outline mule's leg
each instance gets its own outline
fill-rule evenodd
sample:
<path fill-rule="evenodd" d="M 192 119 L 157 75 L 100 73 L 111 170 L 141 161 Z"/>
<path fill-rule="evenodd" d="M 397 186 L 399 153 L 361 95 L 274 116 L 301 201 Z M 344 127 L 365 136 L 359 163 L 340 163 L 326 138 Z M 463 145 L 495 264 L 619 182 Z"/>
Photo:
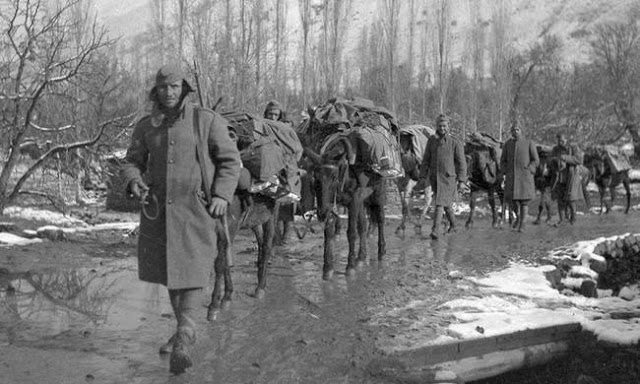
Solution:
<path fill-rule="evenodd" d="M 418 219 L 418 223 L 415 224 L 416 234 L 420 235 L 422 231 L 422 224 L 428 216 L 428 212 L 431 206 L 432 200 L 431 187 L 427 186 L 424 191 L 424 206 L 422 210 Z"/>
<path fill-rule="evenodd" d="M 545 204 L 545 194 L 544 190 L 540 190 L 540 199 L 538 205 L 537 213 L 536 218 L 532 224 L 535 225 L 539 225 L 541 221 L 542 214 L 544 210 Z"/>
<path fill-rule="evenodd" d="M 363 208 L 363 203 L 358 190 L 353 195 L 352 201 L 349 206 L 347 234 L 348 246 L 348 251 L 346 271 L 347 276 L 351 276 L 354 275 L 356 266 L 356 243 L 358 239 L 360 244 L 359 251 L 360 253 L 365 252 L 365 260 L 366 258 L 366 237 L 365 233 L 366 229 L 366 221 L 367 219 Z M 362 258 L 358 255 L 358 259 Z"/>
<path fill-rule="evenodd" d="M 477 192 L 473 189 L 471 189 L 470 192 L 470 196 L 469 205 L 470 209 L 468 218 L 465 224 L 466 229 L 467 228 L 472 228 L 474 223 L 473 219 L 476 206 L 476 196 Z"/>
<path fill-rule="evenodd" d="M 272 254 L 274 235 L 275 237 L 275 217 L 272 217 L 262 225 L 263 229 L 263 246 L 261 251 L 258 256 L 258 284 L 255 293 L 256 298 L 262 299 L 264 297 L 267 283 L 267 273 L 269 260 Z"/>
<path fill-rule="evenodd" d="M 607 189 L 609 193 L 609 200 L 605 199 L 606 210 L 606 214 L 610 212 L 613 206 L 615 199 L 615 186 L 614 188 L 610 182 L 607 184 L 609 185 Z"/>
<path fill-rule="evenodd" d="M 230 269 L 227 263 L 227 255 L 231 250 L 229 241 L 232 239 L 227 239 L 225 230 L 221 223 L 217 223 L 216 227 L 217 237 L 217 254 L 214 263 L 215 281 L 210 303 L 208 307 L 207 319 L 210 321 L 214 319 L 215 311 L 220 308 L 228 306 L 231 300 L 233 288 Z M 224 290 L 224 297 L 222 293 Z"/>
<path fill-rule="evenodd" d="M 491 209 L 492 215 L 492 227 L 494 228 L 498 227 L 499 223 L 498 213 L 497 210 L 495 198 L 495 190 L 492 188 L 487 191 L 488 197 L 488 202 Z"/>
<path fill-rule="evenodd" d="M 605 198 L 606 190 L 604 186 L 599 183 L 598 184 L 598 191 L 600 199 L 600 212 L 598 213 L 603 214 L 604 212 L 605 202 Z"/>
<path fill-rule="evenodd" d="M 362 217 L 357 217 L 358 222 L 357 224 L 357 228 L 358 250 L 357 257 L 355 260 L 355 269 L 361 269 L 365 265 L 368 255 L 368 245 L 367 241 L 369 236 L 365 236 L 365 227 L 362 226 L 367 224 L 366 215 L 362 215 Z M 369 208 L 369 213 L 373 218 L 374 213 L 373 209 Z M 376 216 L 376 225 L 378 220 Z"/>
<path fill-rule="evenodd" d="M 616 198 L 616 187 L 612 184 L 614 183 L 610 183 L 609 189 L 610 197 L 610 205 L 609 210 L 611 210 L 615 204 Z"/>
<path fill-rule="evenodd" d="M 551 202 L 551 194 L 550 190 L 546 190 L 548 191 L 543 191 L 543 195 L 542 194 L 541 198 L 544 197 L 544 206 L 546 210 L 547 214 L 547 216 L 546 223 L 550 223 L 552 219 Z"/>
<path fill-rule="evenodd" d="M 623 185 L 625 190 L 626 196 L 626 203 L 625 214 L 628 214 L 630 209 L 631 202 L 631 198 L 630 181 L 628 175 L 623 179 Z"/>
<path fill-rule="evenodd" d="M 378 217 L 378 261 L 382 260 L 386 254 L 386 242 L 384 232 L 385 215 L 384 214 L 384 206 L 377 205 L 372 207 L 372 213 Z M 364 256 L 366 257 L 366 253 Z"/>
<path fill-rule="evenodd" d="M 401 231 L 404 236 L 406 226 L 406 222 L 408 217 L 410 213 L 407 201 L 407 192 L 399 190 L 399 194 L 401 205 L 401 221 L 399 225 L 396 229 L 395 234 L 399 234 Z M 397 188 L 400 188 L 399 184 Z"/>
<path fill-rule="evenodd" d="M 208 306 L 207 318 L 209 321 L 213 320 L 215 311 L 221 307 L 222 297 L 222 293 L 225 288 L 225 283 L 226 261 L 225 263 L 227 249 L 221 249 L 220 244 L 221 240 L 218 238 L 218 253 L 214 262 L 215 279 L 213 291 L 211 295 L 211 300 Z"/>
<path fill-rule="evenodd" d="M 334 270 L 334 258 L 333 251 L 340 218 L 332 212 L 327 215 L 324 225 L 324 252 L 323 257 L 324 261 L 323 266 L 323 280 L 330 280 L 333 278 Z"/>

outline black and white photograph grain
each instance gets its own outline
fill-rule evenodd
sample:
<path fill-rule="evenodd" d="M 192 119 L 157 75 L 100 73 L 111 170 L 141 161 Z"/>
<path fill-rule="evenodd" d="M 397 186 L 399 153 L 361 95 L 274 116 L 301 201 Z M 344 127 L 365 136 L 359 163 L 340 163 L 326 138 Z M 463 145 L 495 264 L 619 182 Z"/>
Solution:
<path fill-rule="evenodd" d="M 640 0 L 0 0 L 0 384 L 640 384 Z"/>

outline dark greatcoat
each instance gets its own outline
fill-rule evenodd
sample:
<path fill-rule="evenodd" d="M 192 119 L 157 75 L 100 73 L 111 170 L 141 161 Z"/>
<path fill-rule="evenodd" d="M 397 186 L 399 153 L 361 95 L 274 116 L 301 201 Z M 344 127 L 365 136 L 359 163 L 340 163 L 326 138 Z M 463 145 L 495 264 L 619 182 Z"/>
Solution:
<path fill-rule="evenodd" d="M 555 160 L 553 165 L 556 167 L 557 179 L 552 190 L 552 196 L 556 199 L 568 202 L 583 200 L 584 196 L 582 188 L 580 169 L 583 163 L 584 154 L 575 144 L 570 144 L 565 148 L 558 145 L 553 147 L 551 154 L 551 159 Z"/>
<path fill-rule="evenodd" d="M 531 140 L 521 137 L 517 140 L 511 138 L 505 144 L 502 151 L 500 162 L 501 169 L 505 176 L 505 182 L 504 195 L 506 201 L 524 201 L 533 199 L 535 196 L 534 174 L 539 163 L 539 157 L 534 143 Z"/>
<path fill-rule="evenodd" d="M 157 197 L 157 209 L 152 201 L 147 207 L 148 216 L 158 215 L 155 219 L 141 215 L 138 255 L 139 278 L 144 281 L 166 285 L 170 289 L 178 289 L 202 287 L 208 284 L 216 249 L 215 221 L 208 213 L 204 196 L 201 169 L 197 160 L 194 120 L 194 105 L 185 99 L 175 120 L 154 115 L 143 118 L 135 127 L 122 169 L 122 174 L 128 186 L 131 180 L 141 179 L 144 174 L 150 188 L 149 195 Z M 226 120 L 211 110 L 198 108 L 200 137 L 207 138 L 204 148 L 207 178 L 213 181 L 211 187 L 212 195 L 231 201 L 237 185 L 241 166 L 239 153 L 235 144 L 230 138 Z"/>
<path fill-rule="evenodd" d="M 435 196 L 434 204 L 437 206 L 451 206 L 455 198 L 457 191 L 457 182 L 467 182 L 467 166 L 463 146 L 459 141 L 450 135 L 446 135 L 442 138 L 435 134 L 428 140 L 423 159 L 421 169 L 421 179 L 429 175 L 429 181 Z"/>

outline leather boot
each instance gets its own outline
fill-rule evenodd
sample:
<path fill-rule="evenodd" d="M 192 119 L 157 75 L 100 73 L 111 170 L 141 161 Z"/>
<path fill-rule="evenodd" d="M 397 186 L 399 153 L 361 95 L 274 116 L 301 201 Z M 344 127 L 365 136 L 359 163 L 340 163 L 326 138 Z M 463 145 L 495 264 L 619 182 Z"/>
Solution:
<path fill-rule="evenodd" d="M 520 210 L 519 214 L 520 218 L 518 230 L 518 232 L 524 232 L 525 228 L 525 221 L 528 214 L 528 204 L 524 202 L 520 204 Z"/>
<path fill-rule="evenodd" d="M 169 296 L 173 312 L 176 320 L 180 318 L 180 290 L 169 290 Z M 159 354 L 164 354 L 171 353 L 173 349 L 173 345 L 176 337 L 176 333 L 174 333 L 165 344 L 162 345 L 159 349 Z"/>
<path fill-rule="evenodd" d="M 198 299 L 201 289 L 185 289 L 180 291 L 180 316 L 178 320 L 177 330 L 170 358 L 170 372 L 177 374 L 184 373 L 186 369 L 193 365 L 191 358 L 191 346 L 196 342 L 196 335 L 195 312 L 197 308 Z"/>
<path fill-rule="evenodd" d="M 452 208 L 447 206 L 448 207 L 444 207 L 444 211 L 450 225 L 447 233 L 451 234 L 457 232 L 457 228 L 455 222 L 455 216 Z"/>
<path fill-rule="evenodd" d="M 433 220 L 433 224 L 432 231 L 430 237 L 435 240 L 436 240 L 441 236 L 442 232 L 442 228 L 443 212 L 444 210 L 442 206 L 436 206 Z"/>

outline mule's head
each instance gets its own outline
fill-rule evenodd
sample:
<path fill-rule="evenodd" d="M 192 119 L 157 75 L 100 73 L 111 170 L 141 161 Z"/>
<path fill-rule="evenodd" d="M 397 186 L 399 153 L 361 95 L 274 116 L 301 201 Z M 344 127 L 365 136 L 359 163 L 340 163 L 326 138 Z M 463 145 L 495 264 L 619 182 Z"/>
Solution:
<path fill-rule="evenodd" d="M 315 157 L 314 176 L 315 193 L 316 195 L 318 220 L 324 221 L 329 213 L 335 210 L 338 200 L 339 195 L 343 190 L 349 176 L 349 159 L 353 157 L 353 148 L 348 138 L 344 137 L 337 140 L 326 148 L 323 154 Z"/>

